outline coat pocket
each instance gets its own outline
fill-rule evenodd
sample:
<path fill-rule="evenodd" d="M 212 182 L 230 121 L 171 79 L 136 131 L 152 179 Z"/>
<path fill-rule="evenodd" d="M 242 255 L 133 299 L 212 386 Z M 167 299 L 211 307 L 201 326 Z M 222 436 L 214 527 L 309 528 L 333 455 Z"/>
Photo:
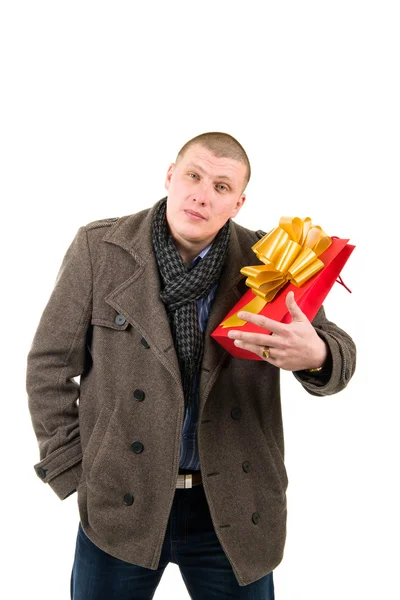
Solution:
<path fill-rule="evenodd" d="M 86 447 L 83 453 L 82 464 L 82 469 L 86 476 L 90 475 L 92 467 L 98 453 L 110 422 L 113 411 L 114 410 L 103 404 L 95 424 Z"/>
<path fill-rule="evenodd" d="M 286 492 L 288 485 L 288 478 L 286 469 L 282 455 L 280 450 L 273 435 L 270 431 L 263 431 L 270 454 L 281 482 L 283 491 Z"/>

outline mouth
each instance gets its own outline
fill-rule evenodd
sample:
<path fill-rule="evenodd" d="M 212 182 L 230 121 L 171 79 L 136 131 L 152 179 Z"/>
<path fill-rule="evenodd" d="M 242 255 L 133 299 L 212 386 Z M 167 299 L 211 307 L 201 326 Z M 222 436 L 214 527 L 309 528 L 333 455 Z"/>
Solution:
<path fill-rule="evenodd" d="M 185 214 L 190 218 L 196 220 L 205 220 L 205 217 L 204 217 L 199 213 L 195 211 L 189 210 L 184 210 Z"/>

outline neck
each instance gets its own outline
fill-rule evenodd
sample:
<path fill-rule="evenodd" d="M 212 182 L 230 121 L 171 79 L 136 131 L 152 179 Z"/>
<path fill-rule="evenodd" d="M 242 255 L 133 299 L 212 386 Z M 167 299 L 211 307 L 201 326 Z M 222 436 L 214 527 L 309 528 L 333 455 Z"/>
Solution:
<path fill-rule="evenodd" d="M 188 247 L 182 244 L 177 240 L 173 237 L 174 243 L 182 259 L 186 264 L 188 268 L 189 268 L 194 258 L 211 243 L 212 240 L 204 242 L 202 242 L 195 246 Z"/>

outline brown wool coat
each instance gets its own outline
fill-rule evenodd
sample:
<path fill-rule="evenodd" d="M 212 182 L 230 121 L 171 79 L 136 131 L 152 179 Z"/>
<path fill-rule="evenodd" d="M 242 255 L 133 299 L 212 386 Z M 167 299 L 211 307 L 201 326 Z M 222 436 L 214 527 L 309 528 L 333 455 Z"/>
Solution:
<path fill-rule="evenodd" d="M 132 215 L 96 221 L 80 227 L 65 255 L 51 295 L 41 317 L 27 359 L 27 380 L 28 404 L 41 458 L 34 467 L 38 476 L 63 500 L 76 489 L 81 524 L 91 540 L 106 552 L 125 561 L 156 570 L 176 489 L 184 411 L 184 401 L 178 363 L 164 305 L 159 297 L 160 281 L 151 242 L 152 207 Z M 252 361 L 233 358 L 209 335 L 247 289 L 241 266 L 259 263 L 250 247 L 260 238 L 257 233 L 230 221 L 231 235 L 228 255 L 205 332 L 205 349 L 201 372 L 198 439 L 203 484 L 215 530 L 240 586 L 250 584 L 275 568 L 282 560 L 286 534 L 286 491 L 288 480 L 284 464 L 284 441 L 280 400 L 279 369 L 263 361 Z M 332 374 L 327 384 L 301 372 L 293 374 L 308 392 L 320 396 L 337 393 L 347 385 L 355 370 L 355 345 L 349 336 L 326 318 L 322 307 L 312 323 L 327 343 L 332 357 Z M 135 502 L 127 506 L 124 495 L 131 494 Z M 80 375 L 80 386 L 73 378 Z"/>

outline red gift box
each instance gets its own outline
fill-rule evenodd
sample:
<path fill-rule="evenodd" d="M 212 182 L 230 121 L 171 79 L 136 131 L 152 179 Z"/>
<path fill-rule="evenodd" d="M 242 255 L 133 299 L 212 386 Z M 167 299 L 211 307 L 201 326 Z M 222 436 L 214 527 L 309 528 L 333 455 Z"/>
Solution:
<path fill-rule="evenodd" d="M 325 266 L 300 287 L 288 282 L 278 293 L 273 300 L 268 303 L 257 313 L 283 323 L 290 323 L 292 319 L 286 305 L 286 296 L 289 291 L 294 291 L 294 298 L 301 309 L 311 322 L 336 280 L 355 247 L 356 246 L 348 244 L 349 240 L 333 237 L 331 245 L 318 257 Z M 249 332 L 264 333 L 270 333 L 265 329 L 246 321 L 242 326 L 222 327 L 222 323 L 242 309 L 253 299 L 258 297 L 250 288 L 226 316 L 216 329 L 210 335 L 232 355 L 236 357 L 254 360 L 264 360 L 254 353 L 234 345 L 234 340 L 228 337 L 228 332 L 232 329 Z"/>

